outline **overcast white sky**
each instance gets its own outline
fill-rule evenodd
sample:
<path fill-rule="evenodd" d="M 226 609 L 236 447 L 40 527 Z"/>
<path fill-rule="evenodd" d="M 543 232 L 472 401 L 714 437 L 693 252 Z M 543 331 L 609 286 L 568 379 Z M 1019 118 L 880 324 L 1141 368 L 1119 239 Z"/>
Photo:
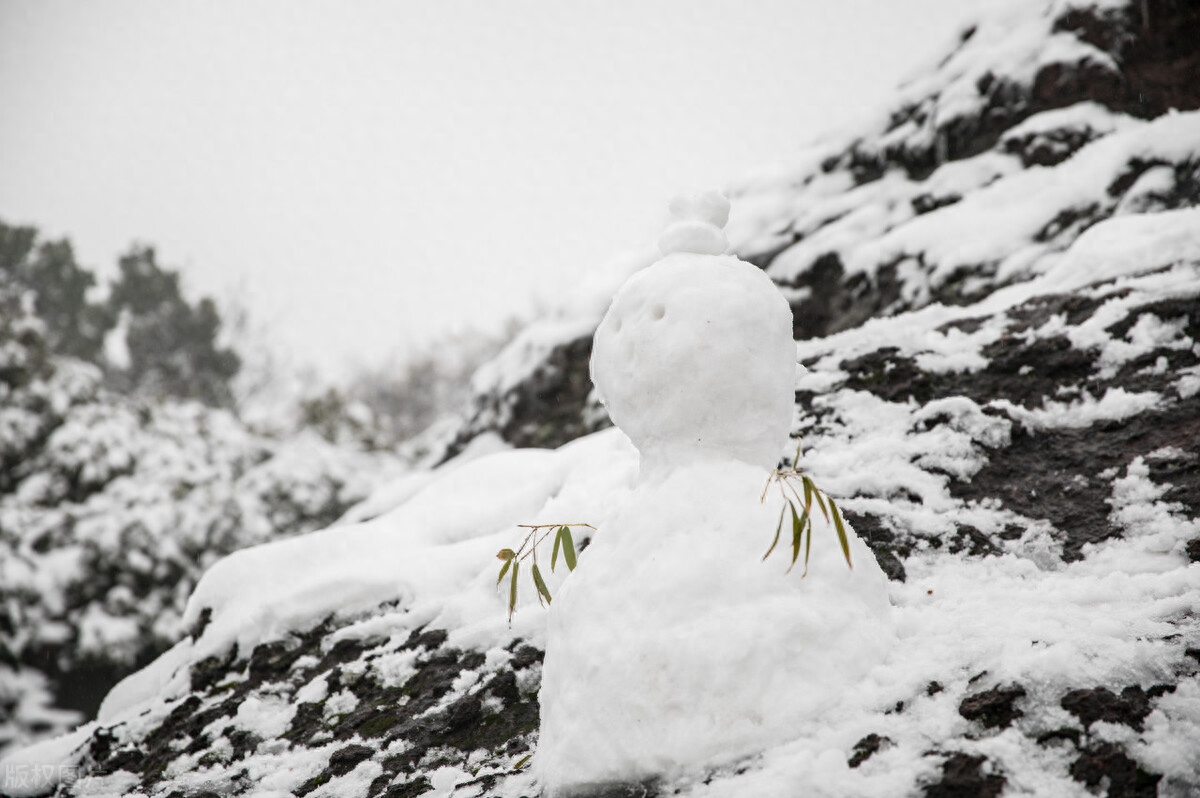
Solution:
<path fill-rule="evenodd" d="M 883 101 L 902 75 L 937 55 L 976 0 L 671 0 L 498 0 L 213 2 L 0 0 L 0 218 L 71 238 L 83 263 L 107 274 L 133 239 L 155 244 L 166 265 L 181 268 L 191 292 L 237 298 L 294 358 L 339 373 L 434 339 L 440 331 L 490 325 L 568 290 L 586 268 L 656 233 L 666 199 L 675 191 L 722 185 L 754 167 L 782 160 L 814 134 L 854 119 Z"/>

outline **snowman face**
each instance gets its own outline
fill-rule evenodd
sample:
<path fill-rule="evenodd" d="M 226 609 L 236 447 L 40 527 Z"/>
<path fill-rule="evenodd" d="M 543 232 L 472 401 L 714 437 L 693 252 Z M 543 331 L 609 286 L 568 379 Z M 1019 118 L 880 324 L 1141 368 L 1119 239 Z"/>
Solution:
<path fill-rule="evenodd" d="M 658 456 L 665 450 L 695 450 L 772 467 L 781 453 L 791 421 L 795 365 L 791 310 L 773 283 L 758 269 L 733 257 L 678 253 L 666 257 L 631 278 L 618 293 L 596 333 L 592 359 L 592 378 L 613 420 L 646 456 Z"/>

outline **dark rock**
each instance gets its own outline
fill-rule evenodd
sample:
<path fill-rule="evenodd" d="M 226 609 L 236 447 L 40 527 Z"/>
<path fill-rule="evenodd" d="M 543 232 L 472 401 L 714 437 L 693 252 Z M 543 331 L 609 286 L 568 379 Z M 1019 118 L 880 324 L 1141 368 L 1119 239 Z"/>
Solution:
<path fill-rule="evenodd" d="M 855 531 L 872 550 L 880 567 L 891 580 L 901 582 L 906 581 L 906 571 L 902 559 L 911 552 L 911 546 L 901 540 L 886 526 L 885 522 L 876 516 L 864 513 L 858 513 L 842 510 L 843 514 Z"/>
<path fill-rule="evenodd" d="M 302 655 L 302 650 L 293 639 L 261 644 L 255 647 L 249 659 L 249 679 L 253 683 L 282 680 L 286 677 L 292 665 Z"/>
<path fill-rule="evenodd" d="M 205 607 L 200 612 L 195 623 L 189 633 L 189 636 L 194 640 L 198 640 L 211 621 L 212 611 L 212 607 Z"/>
<path fill-rule="evenodd" d="M 1073 728 L 1064 727 L 1043 733 L 1036 738 L 1037 743 L 1043 745 L 1049 745 L 1061 741 L 1067 741 L 1078 747 L 1080 743 L 1081 735 L 1080 730 Z"/>
<path fill-rule="evenodd" d="M 1121 424 L 1099 425 L 1082 429 L 1057 429 L 1031 433 L 1014 424 L 1010 447 L 989 453 L 988 463 L 966 483 L 951 482 L 951 495 L 968 500 L 999 499 L 1005 507 L 1028 518 L 1049 520 L 1063 541 L 1065 560 L 1079 559 L 1083 545 L 1119 536 L 1122 531 L 1109 523 L 1111 486 L 1100 474 L 1110 468 L 1121 474 L 1134 458 L 1188 440 L 1200 440 L 1200 403 L 1180 402 L 1159 411 L 1147 411 Z M 1200 499 L 1200 470 L 1180 472 L 1169 495 L 1196 508 Z"/>
<path fill-rule="evenodd" d="M 362 745 L 349 745 L 335 752 L 331 755 L 327 769 L 335 776 L 345 775 L 354 769 L 358 764 L 374 755 L 375 749 Z"/>
<path fill-rule="evenodd" d="M 658 798 L 661 794 L 661 785 L 655 780 L 650 780 L 643 782 L 615 783 L 603 784 L 571 789 L 565 794 L 570 798 Z"/>
<path fill-rule="evenodd" d="M 968 525 L 962 525 L 956 528 L 955 536 L 949 544 L 949 552 L 956 553 L 964 551 L 971 555 L 978 556 L 1001 554 L 1001 550 L 991 539 L 974 526 Z"/>
<path fill-rule="evenodd" d="M 843 264 L 838 253 L 829 253 L 820 257 L 794 280 L 790 287 L 810 289 L 808 296 L 793 305 L 793 337 L 798 340 L 820 337 L 858 326 L 870 317 L 877 315 L 899 299 L 901 286 L 896 278 L 896 264 L 881 266 L 872 280 L 862 273 L 846 277 Z"/>
<path fill-rule="evenodd" d="M 851 768 L 856 768 L 881 749 L 894 744 L 890 738 L 871 733 L 857 742 L 854 747 L 854 751 L 847 764 Z"/>
<path fill-rule="evenodd" d="M 1118 746 L 1108 742 L 1102 742 L 1083 751 L 1070 767 L 1071 776 L 1091 788 L 1097 788 L 1107 784 L 1106 793 L 1108 798 L 1156 798 L 1158 783 L 1163 776 L 1145 771 Z"/>
<path fill-rule="evenodd" d="M 420 776 L 410 781 L 389 786 L 382 794 L 384 798 L 415 798 L 434 789 L 432 785 L 424 776 Z M 377 794 L 372 790 L 372 795 Z"/>
<path fill-rule="evenodd" d="M 540 665 L 544 659 L 544 652 L 532 646 L 524 645 L 516 650 L 512 659 L 511 665 L 514 670 L 522 670 L 530 667 L 536 664 Z"/>
<path fill-rule="evenodd" d="M 1019 683 L 1006 687 L 996 687 L 986 691 L 966 696 L 959 705 L 959 713 L 968 720 L 980 722 L 986 728 L 1000 729 L 1007 728 L 1015 718 L 1021 717 L 1024 713 L 1013 705 L 1016 700 L 1027 695 L 1025 690 Z"/>
<path fill-rule="evenodd" d="M 1003 143 L 1004 151 L 1020 156 L 1024 166 L 1054 166 L 1066 160 L 1085 145 L 1102 135 L 1089 127 L 1053 130 L 1043 133 L 1031 133 L 1023 136 L 1006 138 Z"/>
<path fill-rule="evenodd" d="M 202 693 L 213 689 L 221 678 L 227 674 L 236 657 L 236 645 L 227 652 L 224 657 L 214 656 L 208 657 L 193 664 L 190 670 L 190 680 L 191 688 L 194 693 Z"/>
<path fill-rule="evenodd" d="M 1121 65 L 1121 72 L 1116 78 L 1085 89 L 1087 96 L 1078 99 L 1094 99 L 1113 109 L 1144 118 L 1161 115 L 1171 108 L 1186 110 L 1200 108 L 1200 54 L 1194 44 L 1200 39 L 1200 8 L 1188 0 L 1148 0 L 1118 9 L 1079 8 L 1070 10 L 1055 22 L 1056 30 L 1073 32 L 1081 39 L 1113 55 Z"/>
<path fill-rule="evenodd" d="M 1087 727 L 1098 721 L 1128 725 L 1138 731 L 1143 731 L 1143 721 L 1151 710 L 1149 699 L 1140 686 L 1125 687 L 1119 697 L 1104 687 L 1074 690 L 1066 694 L 1060 702 L 1062 707 L 1075 716 Z"/>
<path fill-rule="evenodd" d="M 884 347 L 874 352 L 841 362 L 838 367 L 849 374 L 844 386 L 852 389 L 867 391 L 889 402 L 903 402 L 911 398 L 924 404 L 934 398 L 935 390 L 933 383 L 934 377 L 919 369 L 913 359 L 899 355 L 899 350 L 893 347 Z"/>
<path fill-rule="evenodd" d="M 1072 237 L 1077 236 L 1089 227 L 1106 216 L 1102 211 L 1098 203 L 1091 203 L 1087 205 L 1060 210 L 1055 216 L 1035 237 L 1036 241 L 1047 242 L 1059 237 L 1070 230 Z"/>
<path fill-rule="evenodd" d="M 446 712 L 445 721 L 445 727 L 448 732 L 456 734 L 477 725 L 482 717 L 482 703 L 479 695 L 469 695 L 453 703 Z"/>
<path fill-rule="evenodd" d="M 483 691 L 508 704 L 514 703 L 521 699 L 514 671 L 506 670 L 495 675 L 485 687 Z"/>
<path fill-rule="evenodd" d="M 911 200 L 912 207 L 917 214 L 920 215 L 954 204 L 961 201 L 962 197 L 956 194 L 952 194 L 941 197 L 935 197 L 929 194 L 921 194 Z"/>
<path fill-rule="evenodd" d="M 232 757 L 234 761 L 241 759 L 254 752 L 263 740 L 260 736 L 246 730 L 227 727 L 224 732 L 225 737 L 229 740 L 233 750 Z"/>
<path fill-rule="evenodd" d="M 338 640 L 324 656 L 318 668 L 320 670 L 331 669 L 338 665 L 354 661 L 361 658 L 370 645 L 360 640 L 350 638 Z"/>
<path fill-rule="evenodd" d="M 529 447 L 555 448 L 576 438 L 611 425 L 606 415 L 587 421 L 584 412 L 591 385 L 588 367 L 593 337 L 589 334 L 554 348 L 521 385 L 502 396 L 478 396 L 472 419 L 457 435 L 444 454 L 443 461 L 456 455 L 476 436 L 490 427 L 495 419 L 502 419 L 497 432 L 516 448 Z"/>
<path fill-rule="evenodd" d="M 994 773 L 985 776 L 982 771 L 982 766 L 986 760 L 983 756 L 972 756 L 962 753 L 953 753 L 943 763 L 941 780 L 924 788 L 925 798 L 994 798 L 1000 795 L 1007 781 L 1004 776 Z"/>
<path fill-rule="evenodd" d="M 410 636 L 402 648 L 410 650 L 422 647 L 430 651 L 436 650 L 444 644 L 448 637 L 448 633 L 444 630 L 439 629 L 427 630 L 423 627 L 410 633 Z"/>

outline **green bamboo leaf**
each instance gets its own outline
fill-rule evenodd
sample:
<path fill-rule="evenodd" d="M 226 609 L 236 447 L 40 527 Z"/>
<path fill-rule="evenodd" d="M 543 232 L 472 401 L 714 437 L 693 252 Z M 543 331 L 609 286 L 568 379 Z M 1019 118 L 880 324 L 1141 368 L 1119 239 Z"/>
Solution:
<path fill-rule="evenodd" d="M 769 557 L 778 543 L 780 538 L 783 520 L 786 512 L 786 507 L 781 507 L 781 511 L 775 532 L 773 541 L 767 551 L 763 556 L 764 561 Z"/>
<path fill-rule="evenodd" d="M 511 559 L 506 559 L 501 569 L 497 581 L 497 586 L 502 582 L 506 574 L 512 565 L 514 561 Z"/>
<path fill-rule="evenodd" d="M 847 563 L 848 567 L 853 568 L 848 538 L 840 512 L 831 496 L 828 503 L 832 509 L 834 522 L 840 544 Z"/>
<path fill-rule="evenodd" d="M 518 760 L 512 767 L 512 770 L 516 771 L 521 769 L 531 758 L 533 754 L 527 754 L 527 755 Z"/>
<path fill-rule="evenodd" d="M 827 523 L 830 521 L 830 513 L 827 507 L 822 493 L 810 479 L 805 477 L 806 481 L 811 484 L 814 496 L 823 515 Z"/>
<path fill-rule="evenodd" d="M 805 509 L 806 512 L 811 512 L 813 504 L 813 486 L 810 479 L 804 478 L 802 481 L 803 486 Z"/>
<path fill-rule="evenodd" d="M 571 533 L 569 527 L 563 526 L 559 529 L 563 539 L 563 556 L 567 566 L 570 571 L 574 570 L 577 562 L 576 557 L 576 552 Z"/>
<path fill-rule="evenodd" d="M 801 541 L 803 528 L 796 511 L 795 506 L 789 499 L 788 504 L 791 509 L 792 523 L 792 544 L 793 550 L 792 561 L 788 573 L 798 560 L 801 545 Z"/>
<path fill-rule="evenodd" d="M 556 532 L 552 550 L 551 563 L 551 570 L 554 571 L 561 546 L 562 534 L 562 528 L 560 527 Z"/>
<path fill-rule="evenodd" d="M 805 546 L 804 567 L 802 578 L 807 575 L 807 573 L 812 542 L 812 527 L 811 518 L 806 514 L 805 518 L 807 535 Z"/>
<path fill-rule="evenodd" d="M 510 623 L 516 608 L 518 590 L 518 583 L 519 561 L 513 561 L 509 599 L 509 617 Z"/>
<path fill-rule="evenodd" d="M 543 579 L 537 564 L 533 564 L 532 569 L 532 576 L 539 595 L 539 604 L 544 596 L 546 604 L 551 604 L 551 595 Z"/>

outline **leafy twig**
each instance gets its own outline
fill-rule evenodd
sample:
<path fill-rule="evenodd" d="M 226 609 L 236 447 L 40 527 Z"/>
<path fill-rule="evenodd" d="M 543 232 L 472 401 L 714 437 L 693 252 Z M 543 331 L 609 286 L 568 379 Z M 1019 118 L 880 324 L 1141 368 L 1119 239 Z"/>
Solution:
<path fill-rule="evenodd" d="M 812 530 L 811 513 L 815 504 L 827 522 L 832 521 L 845 559 L 849 568 L 853 568 L 848 538 L 841 513 L 834 500 L 818 488 L 811 478 L 797 468 L 801 451 L 798 446 L 791 468 L 785 470 L 773 469 L 760 496 L 760 503 L 765 502 L 766 496 L 772 484 L 776 484 L 785 503 L 781 510 L 774 537 L 762 560 L 767 559 L 775 549 L 781 537 L 785 517 L 790 508 L 792 535 L 792 555 L 789 573 L 799 559 L 802 546 L 804 550 L 804 571 L 802 578 L 807 575 L 812 542 Z M 800 482 L 800 490 L 797 489 L 796 481 Z M 804 508 L 798 512 L 797 506 Z"/>
<path fill-rule="evenodd" d="M 553 532 L 554 538 L 550 568 L 554 572 L 560 552 L 569 571 L 574 571 L 577 562 L 576 551 L 570 527 L 585 527 L 595 531 L 595 527 L 586 523 L 563 523 L 533 525 L 523 524 L 517 526 L 529 530 L 519 549 L 504 548 L 496 555 L 503 563 L 497 581 L 497 587 L 504 581 L 506 575 L 510 575 L 509 598 L 509 622 L 515 612 L 518 594 L 518 579 L 521 561 L 532 557 L 531 575 L 540 603 L 551 604 L 551 595 L 537 562 L 537 548 Z"/>

